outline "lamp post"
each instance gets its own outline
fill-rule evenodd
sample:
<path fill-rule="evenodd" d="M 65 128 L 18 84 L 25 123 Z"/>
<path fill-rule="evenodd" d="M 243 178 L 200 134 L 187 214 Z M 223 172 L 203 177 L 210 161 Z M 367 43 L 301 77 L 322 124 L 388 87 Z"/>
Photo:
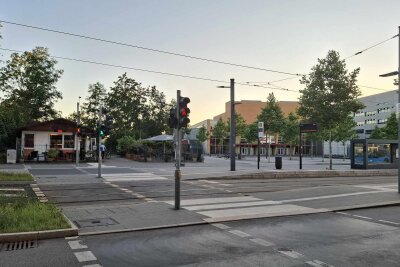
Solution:
<path fill-rule="evenodd" d="M 235 142 L 236 138 L 235 119 L 235 114 L 234 85 L 235 84 L 234 79 L 230 79 L 230 86 L 219 86 L 216 88 L 230 88 L 230 169 L 231 171 L 235 171 Z"/>
<path fill-rule="evenodd" d="M 399 32 L 397 36 L 399 40 L 398 51 L 398 69 L 399 70 L 388 73 L 379 75 L 381 77 L 388 77 L 397 75 L 398 81 L 397 80 L 398 86 L 398 101 L 396 107 L 396 114 L 398 126 L 398 145 L 397 150 L 398 178 L 398 193 L 400 193 L 400 116 L 399 112 L 400 100 L 400 27 L 399 25 L 398 30 Z"/>

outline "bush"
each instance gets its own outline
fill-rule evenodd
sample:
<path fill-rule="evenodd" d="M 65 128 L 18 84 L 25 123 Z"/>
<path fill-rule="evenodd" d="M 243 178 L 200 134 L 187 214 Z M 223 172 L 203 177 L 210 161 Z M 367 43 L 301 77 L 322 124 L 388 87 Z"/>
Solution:
<path fill-rule="evenodd" d="M 59 154 L 59 150 L 53 149 L 49 149 L 48 152 L 48 156 L 49 158 L 53 158 L 53 159 L 57 158 Z"/>

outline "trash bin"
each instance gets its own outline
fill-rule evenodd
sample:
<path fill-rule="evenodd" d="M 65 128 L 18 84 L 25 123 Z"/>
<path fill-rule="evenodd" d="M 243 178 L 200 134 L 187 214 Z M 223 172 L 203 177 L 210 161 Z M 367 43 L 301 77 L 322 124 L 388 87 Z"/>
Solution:
<path fill-rule="evenodd" d="M 282 169 L 282 157 L 277 157 L 279 156 L 275 157 L 275 168 L 278 169 Z"/>

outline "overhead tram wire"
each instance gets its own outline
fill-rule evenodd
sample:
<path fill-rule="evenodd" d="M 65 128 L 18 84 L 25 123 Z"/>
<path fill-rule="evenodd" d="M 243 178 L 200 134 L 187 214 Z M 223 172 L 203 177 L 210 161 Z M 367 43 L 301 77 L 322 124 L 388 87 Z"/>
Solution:
<path fill-rule="evenodd" d="M 395 36 L 394 34 L 394 36 L 384 40 L 378 43 L 364 49 L 359 51 L 354 54 L 347 57 L 344 59 L 348 59 L 350 58 L 361 54 L 366 51 L 376 47 L 386 42 L 399 36 L 397 33 Z"/>
<path fill-rule="evenodd" d="M 162 75 L 178 77 L 199 80 L 208 81 L 212 82 L 225 83 L 229 84 L 231 82 L 224 80 L 220 80 L 202 77 L 193 76 L 181 74 L 171 73 L 152 70 L 138 68 L 132 67 L 113 64 L 106 63 L 94 61 L 82 59 L 63 57 L 59 56 L 55 56 L 49 55 L 49 57 L 57 59 L 85 63 L 98 65 L 110 67 L 126 69 L 138 71 L 158 74 Z M 281 89 L 272 87 L 257 85 L 248 84 L 246 83 L 236 82 L 236 84 L 246 86 L 259 87 L 274 90 L 291 91 L 296 92 L 298 91 L 290 90 L 285 88 Z M 0 48 L 0 50 L 6 51 L 10 52 L 23 53 L 24 51 L 10 49 L 4 48 Z"/>
<path fill-rule="evenodd" d="M 302 76 L 301 74 L 281 71 L 264 68 L 245 65 L 229 62 L 200 57 L 183 54 L 175 52 L 168 51 L 157 49 L 131 44 L 94 37 L 78 34 L 62 31 L 41 27 L 24 24 L 9 21 L 1 20 L 0 18 L 0 23 L 18 26 L 28 28 L 44 31 L 75 37 L 91 40 L 107 43 L 139 49 L 159 53 L 191 59 L 196 60 L 214 63 L 232 66 L 263 71 L 282 74 L 290 75 L 298 77 L 298 76 Z"/>

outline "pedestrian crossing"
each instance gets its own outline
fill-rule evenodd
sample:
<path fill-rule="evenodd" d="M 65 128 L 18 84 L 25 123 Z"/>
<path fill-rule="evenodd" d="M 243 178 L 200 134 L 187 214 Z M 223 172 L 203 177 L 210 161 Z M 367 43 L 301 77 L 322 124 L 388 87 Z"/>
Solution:
<path fill-rule="evenodd" d="M 150 173 L 115 173 L 111 174 L 102 174 L 102 178 L 107 181 L 110 182 L 120 182 L 139 181 L 146 181 L 163 180 L 167 180 L 167 178 Z"/>
<path fill-rule="evenodd" d="M 235 197 L 223 197 L 213 198 L 191 199 L 186 199 L 181 201 L 182 208 L 191 211 L 195 212 L 206 217 L 204 220 L 210 222 L 217 222 L 222 221 L 255 218 L 272 217 L 296 214 L 305 214 L 321 212 L 325 212 L 326 210 L 310 208 L 286 203 L 279 201 L 265 200 L 251 196 L 239 196 Z M 174 201 L 166 201 L 169 205 L 174 205 Z"/>

